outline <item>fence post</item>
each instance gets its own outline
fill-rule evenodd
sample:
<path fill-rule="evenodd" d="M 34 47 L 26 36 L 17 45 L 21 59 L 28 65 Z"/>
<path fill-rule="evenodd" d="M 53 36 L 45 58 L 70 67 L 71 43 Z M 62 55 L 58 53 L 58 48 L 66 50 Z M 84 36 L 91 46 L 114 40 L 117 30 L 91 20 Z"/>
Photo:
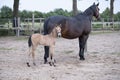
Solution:
<path fill-rule="evenodd" d="M 102 28 L 104 34 L 104 24 L 105 26 L 104 22 L 104 18 L 102 18 L 102 25 L 103 23 Z"/>
<path fill-rule="evenodd" d="M 32 30 L 34 27 L 34 12 L 32 15 Z"/>
<path fill-rule="evenodd" d="M 20 35 L 20 17 L 18 17 L 18 21 L 17 32 L 16 36 L 19 37 Z"/>
<path fill-rule="evenodd" d="M 42 23 L 42 19 L 40 17 L 40 32 L 41 34 L 41 29 Z"/>
<path fill-rule="evenodd" d="M 115 31 L 114 22 L 114 18 L 112 18 L 112 21 L 113 31 Z"/>

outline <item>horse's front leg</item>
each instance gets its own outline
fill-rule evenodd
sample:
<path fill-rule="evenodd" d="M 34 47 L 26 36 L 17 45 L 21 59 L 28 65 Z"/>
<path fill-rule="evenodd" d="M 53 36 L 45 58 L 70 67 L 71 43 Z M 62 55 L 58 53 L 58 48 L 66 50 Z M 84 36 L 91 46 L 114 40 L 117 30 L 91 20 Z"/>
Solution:
<path fill-rule="evenodd" d="M 88 39 L 88 35 L 83 35 L 85 36 L 79 37 L 79 47 L 80 51 L 79 49 L 79 54 L 80 60 L 85 60 L 84 53 L 84 51 L 87 39 Z"/>
<path fill-rule="evenodd" d="M 55 60 L 53 56 L 54 52 L 54 46 L 50 46 L 50 57 L 49 55 L 50 62 L 49 63 L 51 67 L 53 64 L 54 68 L 56 65 L 55 64 Z"/>
<path fill-rule="evenodd" d="M 44 46 L 44 52 L 45 50 L 44 59 L 44 63 L 46 64 L 47 63 L 47 59 L 49 56 L 49 46 Z"/>

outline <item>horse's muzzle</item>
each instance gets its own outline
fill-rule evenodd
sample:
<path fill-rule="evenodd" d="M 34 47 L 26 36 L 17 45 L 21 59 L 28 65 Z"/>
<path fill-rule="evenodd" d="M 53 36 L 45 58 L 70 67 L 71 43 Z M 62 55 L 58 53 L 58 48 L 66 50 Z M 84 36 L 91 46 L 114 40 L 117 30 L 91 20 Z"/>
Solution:
<path fill-rule="evenodd" d="M 101 20 L 100 16 L 99 15 L 95 18 L 98 20 Z"/>
<path fill-rule="evenodd" d="M 102 19 L 99 17 L 96 19 L 100 21 Z"/>

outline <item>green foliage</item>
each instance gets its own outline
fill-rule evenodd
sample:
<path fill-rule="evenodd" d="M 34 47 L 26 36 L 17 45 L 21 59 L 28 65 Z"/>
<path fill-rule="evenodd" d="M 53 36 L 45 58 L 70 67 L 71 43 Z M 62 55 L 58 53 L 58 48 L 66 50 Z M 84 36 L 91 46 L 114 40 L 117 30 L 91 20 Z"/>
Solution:
<path fill-rule="evenodd" d="M 120 22 L 120 12 L 118 12 L 118 13 L 114 15 L 114 19 L 117 20 L 119 20 Z"/>
<path fill-rule="evenodd" d="M 1 18 L 11 18 L 12 16 L 12 9 L 6 6 L 4 6 L 1 8 L 0 17 Z"/>
<path fill-rule="evenodd" d="M 106 22 L 109 17 L 110 19 L 110 9 L 108 8 L 107 7 L 105 11 L 103 11 L 103 13 L 101 15 L 102 19 L 103 17 Z"/>
<path fill-rule="evenodd" d="M 64 10 L 60 8 L 58 9 L 53 10 L 55 11 L 51 11 L 47 13 L 46 13 L 44 18 L 46 18 L 50 16 L 60 15 L 67 16 L 72 16 L 72 12 L 68 12 L 67 10 Z"/>
<path fill-rule="evenodd" d="M 22 10 L 24 11 L 19 11 L 20 17 L 23 18 L 31 18 L 32 16 L 33 11 L 32 13 L 32 11 Z"/>
<path fill-rule="evenodd" d="M 35 18 L 41 18 L 39 17 L 43 18 L 44 17 L 43 13 L 38 11 L 34 11 L 34 14 Z"/>
<path fill-rule="evenodd" d="M 57 9 L 53 10 L 55 11 L 51 11 L 47 13 L 43 13 L 38 11 L 29 11 L 27 10 L 19 11 L 19 16 L 22 18 L 31 18 L 33 13 L 34 13 L 36 19 L 37 18 L 41 18 L 39 17 L 44 18 L 46 18 L 50 16 L 60 15 L 67 16 L 72 16 L 72 11 L 68 12 L 67 10 L 64 10 L 61 8 Z M 4 19 L 5 18 L 12 18 L 12 9 L 6 6 L 3 6 L 0 10 L 1 10 L 0 13 L 0 18 Z M 110 19 L 110 9 L 108 8 L 106 8 L 105 11 L 102 11 L 104 12 L 100 14 L 102 19 L 103 17 L 106 22 L 109 17 Z M 116 20 L 120 20 L 120 12 L 116 13 L 118 14 L 114 14 L 114 19 Z"/>

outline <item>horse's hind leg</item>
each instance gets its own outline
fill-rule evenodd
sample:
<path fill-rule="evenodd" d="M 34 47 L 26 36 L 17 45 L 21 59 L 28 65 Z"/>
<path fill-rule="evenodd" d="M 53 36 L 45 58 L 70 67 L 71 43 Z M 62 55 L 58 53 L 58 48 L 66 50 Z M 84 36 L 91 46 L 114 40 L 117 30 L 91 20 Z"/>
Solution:
<path fill-rule="evenodd" d="M 45 53 L 44 56 L 44 63 L 46 64 L 47 63 L 47 59 L 49 56 L 49 46 L 44 46 Z"/>
<path fill-rule="evenodd" d="M 84 55 L 84 51 L 86 43 L 87 40 L 89 35 L 83 35 L 83 36 L 79 38 L 79 47 L 80 49 L 79 54 L 80 60 L 85 60 Z"/>

